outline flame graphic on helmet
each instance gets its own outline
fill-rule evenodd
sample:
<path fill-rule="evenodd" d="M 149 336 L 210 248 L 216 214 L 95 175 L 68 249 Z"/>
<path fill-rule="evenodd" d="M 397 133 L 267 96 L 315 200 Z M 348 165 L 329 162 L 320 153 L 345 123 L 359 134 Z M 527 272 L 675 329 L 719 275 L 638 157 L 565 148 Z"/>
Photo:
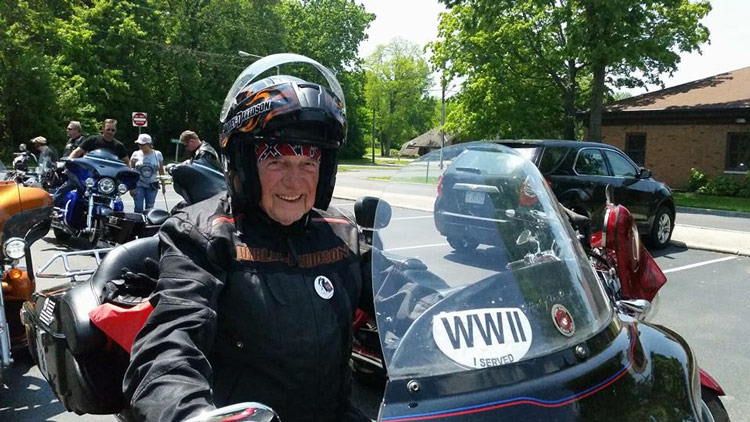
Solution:
<path fill-rule="evenodd" d="M 247 92 L 245 98 L 237 102 L 243 105 L 243 111 L 236 113 L 248 112 L 248 117 L 246 123 L 243 118 L 237 130 L 241 132 L 252 132 L 253 130 L 266 127 L 274 118 L 281 114 L 300 108 L 299 100 L 291 84 L 280 85 L 262 90 L 256 93 L 251 92 Z M 253 108 L 257 108 L 258 112 L 253 112 Z"/>

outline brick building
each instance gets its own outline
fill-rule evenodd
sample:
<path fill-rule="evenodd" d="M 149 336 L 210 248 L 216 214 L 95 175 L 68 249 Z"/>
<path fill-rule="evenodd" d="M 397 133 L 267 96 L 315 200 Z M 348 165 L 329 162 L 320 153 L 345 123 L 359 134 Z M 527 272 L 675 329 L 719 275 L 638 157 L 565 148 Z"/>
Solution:
<path fill-rule="evenodd" d="M 652 170 L 656 178 L 677 189 L 686 189 L 689 184 L 690 168 L 696 168 L 710 176 L 731 175 L 744 176 L 750 168 L 750 66 L 733 71 L 669 88 L 629 98 L 607 106 L 602 118 L 602 141 L 622 149 L 638 164 Z"/>

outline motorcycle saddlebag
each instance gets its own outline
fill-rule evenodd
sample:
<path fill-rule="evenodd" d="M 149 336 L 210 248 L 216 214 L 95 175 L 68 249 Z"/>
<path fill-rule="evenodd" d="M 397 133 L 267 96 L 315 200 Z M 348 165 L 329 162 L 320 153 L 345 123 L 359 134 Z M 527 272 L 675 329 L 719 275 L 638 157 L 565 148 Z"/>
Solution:
<path fill-rule="evenodd" d="M 129 241 L 142 236 L 146 225 L 146 221 L 144 215 L 140 213 L 127 213 L 119 211 L 113 211 L 107 218 L 107 225 L 110 236 L 110 240 L 114 243 L 119 244 L 123 244 Z"/>
<path fill-rule="evenodd" d="M 122 277 L 122 269 L 126 267 L 132 271 L 142 272 L 147 257 L 158 257 L 158 237 L 149 237 L 121 245 L 110 251 L 90 279 L 84 282 L 70 283 L 35 293 L 30 301 L 25 303 L 22 315 L 29 339 L 29 348 L 35 362 L 59 399 L 68 410 L 80 414 L 113 414 L 128 408 L 122 392 L 122 381 L 129 362 L 129 353 L 112 341 L 89 320 L 89 312 L 101 304 L 106 283 Z"/>

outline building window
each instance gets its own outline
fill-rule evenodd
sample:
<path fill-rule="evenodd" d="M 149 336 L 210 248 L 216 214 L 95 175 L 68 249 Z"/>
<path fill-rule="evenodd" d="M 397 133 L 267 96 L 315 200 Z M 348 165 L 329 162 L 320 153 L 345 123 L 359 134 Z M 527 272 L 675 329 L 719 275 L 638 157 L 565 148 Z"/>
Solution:
<path fill-rule="evenodd" d="M 746 172 L 750 167 L 750 132 L 743 133 L 729 133 L 727 143 L 727 149 L 725 171 L 741 171 Z"/>
<path fill-rule="evenodd" d="M 625 152 L 638 166 L 645 167 L 646 143 L 646 133 L 628 133 L 626 136 L 626 141 Z"/>

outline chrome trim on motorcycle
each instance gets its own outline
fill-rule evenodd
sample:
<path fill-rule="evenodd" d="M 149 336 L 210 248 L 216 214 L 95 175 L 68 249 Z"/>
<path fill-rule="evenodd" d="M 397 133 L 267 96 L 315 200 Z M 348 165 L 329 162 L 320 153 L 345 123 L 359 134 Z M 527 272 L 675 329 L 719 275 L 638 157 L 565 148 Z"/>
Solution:
<path fill-rule="evenodd" d="M 111 246 L 107 248 L 103 248 L 79 251 L 67 252 L 61 253 L 56 255 L 51 258 L 35 273 L 36 277 L 47 278 L 73 278 L 90 275 L 94 273 L 107 253 L 113 249 Z M 70 258 L 76 256 L 94 256 L 97 265 L 93 268 L 89 268 L 78 270 L 73 269 L 70 263 Z M 46 273 L 45 271 L 54 264 L 57 260 L 61 260 L 64 269 L 64 273 Z"/>

